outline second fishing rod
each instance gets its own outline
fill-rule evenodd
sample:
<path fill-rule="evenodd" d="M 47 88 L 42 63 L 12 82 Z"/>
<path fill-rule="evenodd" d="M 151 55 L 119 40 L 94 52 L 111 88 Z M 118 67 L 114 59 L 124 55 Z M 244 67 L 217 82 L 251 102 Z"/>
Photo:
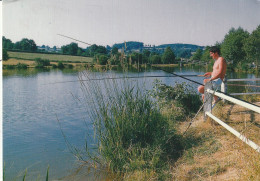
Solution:
<path fill-rule="evenodd" d="M 186 78 L 186 75 L 179 75 L 172 72 L 170 72 L 160 68 L 160 67 L 155 66 L 151 65 L 151 66 L 155 68 L 163 71 L 173 75 L 177 77 L 179 77 L 192 82 L 199 85 L 204 85 L 201 83 L 188 78 Z M 76 41 L 79 42 L 86 44 L 91 46 L 92 44 L 87 43 L 73 38 L 71 37 L 60 34 L 57 34 L 57 35 L 71 39 Z M 202 76 L 200 75 L 191 75 L 194 76 Z"/>

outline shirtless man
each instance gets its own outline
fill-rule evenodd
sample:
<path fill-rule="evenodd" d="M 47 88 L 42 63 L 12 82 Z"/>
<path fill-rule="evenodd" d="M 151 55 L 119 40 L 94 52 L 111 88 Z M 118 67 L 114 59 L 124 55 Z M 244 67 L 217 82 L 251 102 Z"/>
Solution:
<path fill-rule="evenodd" d="M 211 77 L 210 79 L 204 79 L 204 85 L 208 82 L 211 81 L 212 81 L 214 90 L 217 87 L 215 86 L 220 86 L 225 76 L 226 72 L 227 66 L 226 62 L 223 57 L 220 56 L 220 50 L 218 47 L 214 46 L 210 48 L 210 57 L 212 57 L 215 61 L 213 67 L 213 72 L 208 72 L 200 76 L 208 77 L 212 76 Z M 198 87 L 198 91 L 202 94 L 202 98 L 204 101 L 204 86 L 203 87 L 202 85 Z M 216 102 L 218 98 L 217 96 L 214 96 L 214 101 Z"/>

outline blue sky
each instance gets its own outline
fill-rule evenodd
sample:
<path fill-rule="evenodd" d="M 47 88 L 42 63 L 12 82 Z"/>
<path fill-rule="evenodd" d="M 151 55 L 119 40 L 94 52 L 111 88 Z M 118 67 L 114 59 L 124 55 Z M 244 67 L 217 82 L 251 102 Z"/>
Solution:
<path fill-rule="evenodd" d="M 140 41 L 146 44 L 157 45 L 171 43 L 187 43 L 201 45 L 212 45 L 223 40 L 224 37 L 231 27 L 238 28 L 239 26 L 251 32 L 260 24 L 260 0 L 43 0 L 3 0 L 3 35 L 15 42 L 20 40 L 25 37 L 33 40 L 39 45 L 61 46 L 72 42 L 72 40 L 56 35 L 63 34 L 91 44 L 110 45 L 126 41 Z M 86 45 L 79 43 L 79 46 L 86 47 Z"/>

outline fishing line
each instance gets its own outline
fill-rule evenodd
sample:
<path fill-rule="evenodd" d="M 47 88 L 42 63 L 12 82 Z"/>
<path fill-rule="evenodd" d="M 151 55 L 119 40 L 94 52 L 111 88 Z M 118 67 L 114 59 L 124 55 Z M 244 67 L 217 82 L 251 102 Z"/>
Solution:
<path fill-rule="evenodd" d="M 197 116 L 198 114 L 204 106 L 206 102 L 207 102 L 210 97 L 207 97 L 209 98 L 204 101 L 203 102 L 202 106 L 200 107 L 196 114 L 190 122 L 188 126 L 184 132 L 183 135 L 185 134 L 190 127 L 193 122 Z M 212 110 L 214 108 L 217 103 L 221 100 L 221 98 L 217 98 L 219 99 L 212 105 Z M 216 91 L 217 91 L 218 87 L 215 88 L 217 89 L 215 89 L 213 94 L 212 95 L 213 97 Z"/>
<path fill-rule="evenodd" d="M 130 77 L 114 77 L 98 78 L 94 79 L 82 80 L 79 81 L 95 81 L 108 80 L 123 79 L 127 79 L 142 78 L 155 78 L 159 77 L 157 78 L 164 77 L 178 77 L 176 76 L 134 76 Z M 63 83 L 73 82 L 77 82 L 80 80 L 72 80 L 70 81 L 66 81 L 56 82 L 45 84 L 42 85 L 54 84 Z M 189 77 L 194 77 L 198 75 L 196 75 L 183 75 Z"/>

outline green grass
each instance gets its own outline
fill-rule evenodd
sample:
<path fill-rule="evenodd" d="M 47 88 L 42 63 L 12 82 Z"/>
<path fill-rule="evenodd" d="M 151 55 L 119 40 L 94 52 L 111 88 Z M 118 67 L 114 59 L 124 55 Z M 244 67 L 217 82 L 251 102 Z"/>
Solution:
<path fill-rule="evenodd" d="M 169 124 L 170 120 L 161 113 L 157 105 L 151 100 L 149 95 L 143 90 L 141 90 L 141 85 L 136 84 L 132 84 L 127 80 L 106 80 L 102 83 L 95 81 L 81 82 L 83 92 L 86 99 L 82 101 L 93 107 L 89 113 L 93 122 L 93 126 L 95 130 L 95 137 L 97 141 L 95 155 L 88 144 L 87 146 L 88 156 L 94 162 L 106 167 L 113 173 L 121 178 L 133 173 L 140 172 L 151 173 L 152 176 L 160 180 L 164 180 L 171 176 L 166 174 L 170 167 L 169 163 L 179 157 L 183 148 L 182 142 L 182 137 L 178 135 L 174 127 Z M 88 75 L 83 73 L 80 79 L 84 80 L 87 78 L 92 79 Z"/>
<path fill-rule="evenodd" d="M 45 59 L 47 59 L 51 61 L 63 61 L 79 63 L 80 62 L 85 63 L 89 63 L 93 61 L 93 58 L 89 57 L 76 56 L 64 55 L 51 54 L 35 53 L 16 52 L 10 52 L 9 50 L 8 54 L 10 58 L 20 59 L 27 60 L 34 60 L 38 58 Z"/>

